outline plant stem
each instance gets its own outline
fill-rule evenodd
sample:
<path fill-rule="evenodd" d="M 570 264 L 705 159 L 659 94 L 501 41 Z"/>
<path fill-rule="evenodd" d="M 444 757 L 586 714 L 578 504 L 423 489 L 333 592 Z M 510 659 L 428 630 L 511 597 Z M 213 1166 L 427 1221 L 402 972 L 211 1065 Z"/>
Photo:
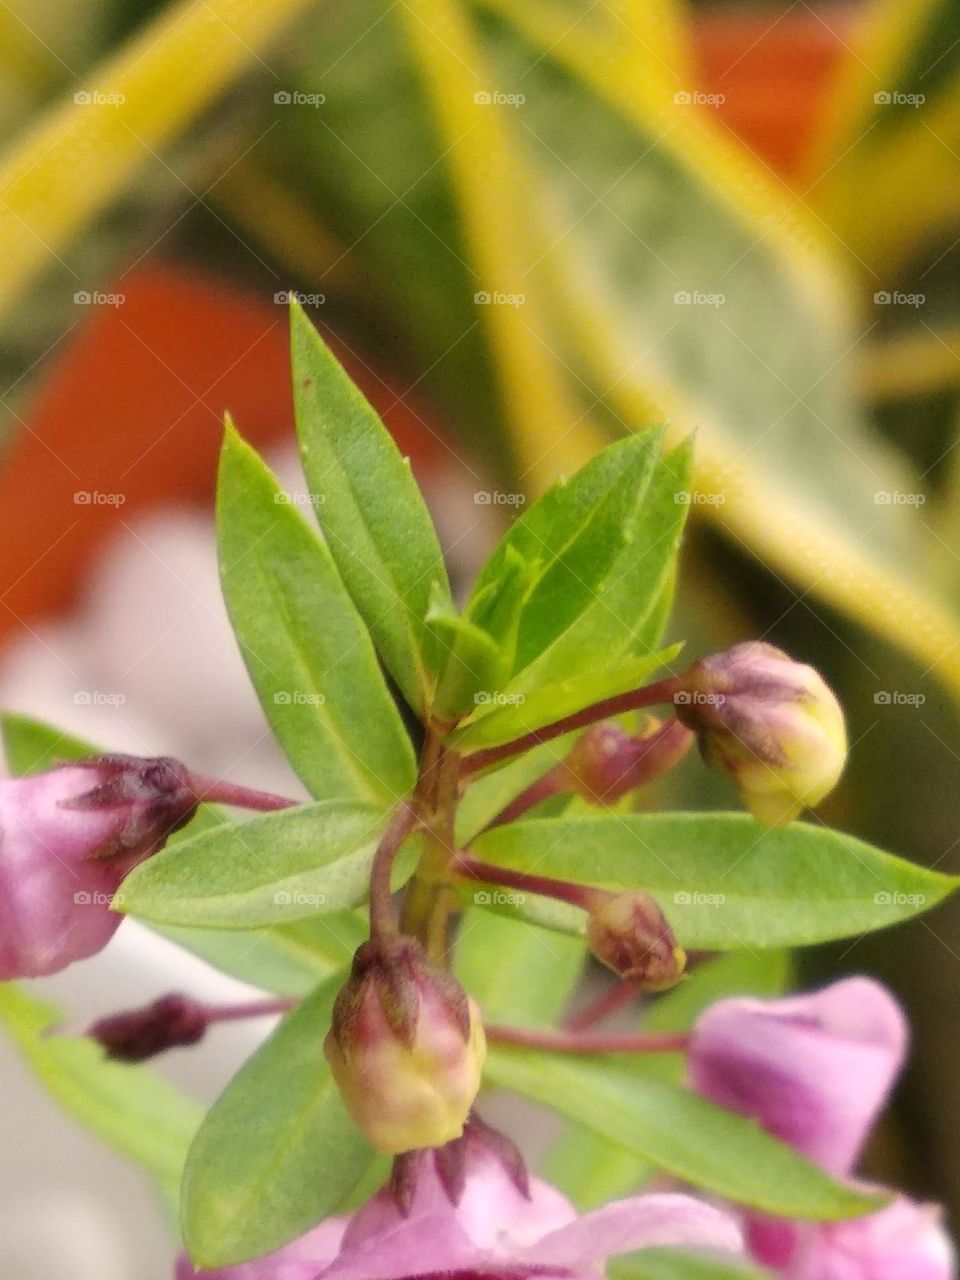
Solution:
<path fill-rule="evenodd" d="M 604 891 L 574 883 L 514 870 L 481 861 L 462 853 L 451 863 L 451 870 L 462 878 L 523 891 L 560 900 L 586 911 L 590 910 L 598 895 L 602 895 Z"/>
<path fill-rule="evenodd" d="M 585 727 L 597 721 L 620 715 L 626 712 L 671 701 L 684 685 L 678 677 L 670 677 L 647 686 L 602 700 L 551 724 L 542 727 L 507 743 L 477 751 L 464 757 L 461 764 L 461 775 L 469 775 L 577 729 Z"/>
<path fill-rule="evenodd" d="M 201 775 L 191 774 L 190 779 L 191 788 L 198 803 L 219 803 L 235 807 L 267 812 L 296 806 L 300 802 L 270 793 L 235 784 L 225 780 L 208 778 Z"/>
<path fill-rule="evenodd" d="M 391 873 L 396 854 L 417 823 L 418 813 L 416 806 L 410 800 L 404 800 L 397 808 L 375 852 L 370 877 L 370 936 L 382 938 L 397 935 L 398 923 L 392 899 Z"/>
<path fill-rule="evenodd" d="M 482 829 L 486 831 L 498 826 L 510 823 L 541 802 L 568 789 L 570 778 L 565 766 L 561 763 L 551 768 L 532 783 L 515 798 Z"/>
<path fill-rule="evenodd" d="M 688 1048 L 689 1036 L 683 1033 L 588 1034 L 565 1030 L 542 1030 L 489 1024 L 485 1029 L 488 1040 L 497 1043 L 554 1052 L 581 1054 L 607 1054 L 672 1053 L 683 1052 Z"/>
<path fill-rule="evenodd" d="M 579 1032 L 595 1025 L 634 1000 L 640 994 L 637 985 L 627 980 L 621 980 L 605 987 L 598 997 L 589 1003 L 578 1013 L 566 1020 L 566 1030 L 573 1032 Z"/>
<path fill-rule="evenodd" d="M 203 1006 L 203 1011 L 209 1023 L 219 1023 L 286 1013 L 298 1004 L 299 1000 L 293 997 L 272 997 L 229 1005 L 211 1005 Z"/>

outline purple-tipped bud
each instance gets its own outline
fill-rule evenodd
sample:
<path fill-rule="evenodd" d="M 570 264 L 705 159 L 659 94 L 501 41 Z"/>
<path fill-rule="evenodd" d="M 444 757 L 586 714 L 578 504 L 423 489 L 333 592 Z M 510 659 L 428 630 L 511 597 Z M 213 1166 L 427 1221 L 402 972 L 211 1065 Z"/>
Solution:
<path fill-rule="evenodd" d="M 677 717 L 696 733 L 706 763 L 730 773 L 753 816 L 768 826 L 786 825 L 806 807 L 816 805 L 835 785 L 845 765 L 847 742 L 843 713 L 835 696 L 814 668 L 795 662 L 781 650 L 761 642 L 745 642 L 693 664 L 684 677 L 685 688 L 675 696 Z"/>
<path fill-rule="evenodd" d="M 109 1058 L 130 1063 L 143 1061 L 172 1048 L 195 1044 L 203 1037 L 210 1022 L 205 1006 L 185 995 L 170 993 L 143 1007 L 106 1016 L 93 1023 L 86 1034 L 100 1043 Z"/>
<path fill-rule="evenodd" d="M 676 985 L 683 976 L 686 960 L 685 952 L 678 945 L 672 930 L 658 904 L 647 894 L 637 891 L 626 891 L 615 894 L 601 892 L 595 905 L 590 909 L 587 927 L 588 944 L 594 957 L 621 977 L 648 991 L 660 991 Z"/>
<path fill-rule="evenodd" d="M 346 1104 L 359 1128 L 377 1150 L 394 1155 L 422 1148 L 440 1146 L 460 1137 L 478 1091 L 485 1054 L 485 1038 L 479 1011 L 454 978 L 430 965 L 419 943 L 409 937 L 369 941 L 357 950 L 350 978 L 336 1000 L 331 1028 L 323 1048 Z"/>
<path fill-rule="evenodd" d="M 612 805 L 629 792 L 652 781 L 679 763 L 694 741 L 694 734 L 676 719 L 671 719 L 662 724 L 655 723 L 650 731 L 641 735 L 630 735 L 613 722 L 605 722 L 593 726 L 578 739 L 565 761 L 572 788 L 585 799 L 598 805 Z"/>
<path fill-rule="evenodd" d="M 22 778 L 0 780 L 0 980 L 48 975 L 100 950 L 110 940 L 122 918 L 110 909 L 122 879 L 134 865 L 161 847 L 169 833 L 192 817 L 196 804 L 185 768 L 174 760 L 106 756 Z"/>

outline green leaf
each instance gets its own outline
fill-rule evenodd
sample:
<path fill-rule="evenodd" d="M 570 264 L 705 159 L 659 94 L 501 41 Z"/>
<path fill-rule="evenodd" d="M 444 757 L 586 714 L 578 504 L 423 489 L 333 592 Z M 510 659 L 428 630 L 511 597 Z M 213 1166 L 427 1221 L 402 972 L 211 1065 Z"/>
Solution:
<path fill-rule="evenodd" d="M 626 544 L 597 583 L 589 601 L 571 625 L 507 686 L 506 693 L 524 693 L 529 700 L 542 689 L 568 678 L 570 674 L 588 666 L 592 672 L 628 664 L 630 658 L 653 660 L 663 624 L 665 593 L 667 602 L 692 488 L 692 443 L 688 440 L 657 459 L 647 485 L 639 487 L 626 531 Z M 647 430 L 640 438 L 646 442 L 661 440 L 661 432 Z"/>
<path fill-rule="evenodd" d="M 646 656 L 634 658 L 612 669 L 586 671 L 559 682 L 536 689 L 530 694 L 504 692 L 488 699 L 493 709 L 466 722 L 451 736 L 459 750 L 477 749 L 507 742 L 578 711 L 595 702 L 638 688 L 663 666 L 669 666 L 681 651 L 683 645 L 677 644 Z"/>
<path fill-rule="evenodd" d="M 301 1234 L 338 1209 L 376 1159 L 347 1114 L 322 1053 L 338 983 L 327 982 L 290 1014 L 240 1070 L 209 1112 L 191 1148 L 184 1173 L 182 1193 L 182 1229 L 191 1258 L 201 1267 L 226 1266 L 269 1252 Z"/>
<path fill-rule="evenodd" d="M 563 1012 L 582 971 L 586 946 L 581 941 L 471 907 L 462 916 L 456 941 L 454 969 L 464 988 L 477 1000 L 487 1021 L 544 1027 L 552 1025 Z"/>
<path fill-rule="evenodd" d="M 322 801 L 257 817 L 245 823 L 227 824 L 166 849 L 140 865 L 122 882 L 122 911 L 164 924 L 240 929 L 291 921 L 351 908 L 366 900 L 372 855 L 388 818 L 377 810 L 350 802 Z M 411 841 L 408 855 L 401 859 L 398 880 L 411 870 L 416 841 Z"/>
<path fill-rule="evenodd" d="M 841 1184 L 746 1119 L 722 1109 L 681 1088 L 631 1069 L 630 1061 L 586 1058 L 492 1045 L 488 1056 L 486 1073 L 494 1083 L 530 1097 L 591 1128 L 605 1138 L 630 1148 L 681 1180 L 777 1216 L 805 1219 L 828 1220 L 853 1216 L 877 1206 L 877 1201 Z"/>
<path fill-rule="evenodd" d="M 294 399 L 304 470 L 316 503 L 316 511 L 334 559 L 386 665 L 412 707 L 423 715 L 429 703 L 438 659 L 424 624 L 434 591 L 449 599 L 449 586 L 434 526 L 408 466 L 379 418 L 315 330 L 296 301 L 291 310 Z"/>
<path fill-rule="evenodd" d="M 534 820 L 492 829 L 475 842 L 477 857 L 541 874 L 610 887 L 646 889 L 657 898 L 682 944 L 699 950 L 804 945 L 879 929 L 929 909 L 953 891 L 959 880 L 895 858 L 860 840 L 819 826 L 797 822 L 783 829 L 765 830 L 748 816 L 737 814 L 660 813 L 628 816 L 610 815 L 573 821 L 564 818 Z"/>
<path fill-rule="evenodd" d="M 525 598 L 519 621 L 514 672 L 522 671 L 567 632 L 585 611 L 593 607 L 618 559 L 634 535 L 636 515 L 651 476 L 662 436 L 658 430 L 609 446 L 573 476 L 556 484 L 515 521 L 478 577 L 472 600 L 486 599 L 489 585 L 500 581 L 511 557 L 539 566 L 537 576 Z M 580 662 L 592 656 L 581 652 L 576 656 Z"/>
<path fill-rule="evenodd" d="M 473 710 L 477 704 L 478 698 L 499 687 L 504 672 L 504 658 L 500 646 L 488 632 L 452 611 L 452 606 L 432 608 L 427 616 L 427 628 L 438 640 L 438 649 L 445 653 L 431 712 L 440 723 L 455 720 Z"/>
<path fill-rule="evenodd" d="M 218 491 L 218 524 L 223 592 L 240 647 L 269 722 L 286 754 L 309 790 L 317 799 L 352 799 L 386 805 L 410 791 L 416 777 L 413 751 L 396 706 L 384 682 L 369 635 L 346 590 L 327 546 L 299 515 L 259 457 L 239 438 L 228 422 L 221 460 Z"/>
<path fill-rule="evenodd" d="M 607 1266 L 608 1280 L 772 1280 L 771 1274 L 745 1263 L 728 1261 L 720 1256 L 661 1249 L 651 1249 L 623 1257 L 611 1259 Z"/>
<path fill-rule="evenodd" d="M 14 1039 L 38 1079 L 61 1106 L 115 1149 L 143 1165 L 155 1176 L 166 1193 L 176 1194 L 188 1146 L 201 1120 L 202 1108 L 145 1067 L 124 1065 L 106 1059 L 100 1046 L 85 1038 L 45 1034 L 62 1020 L 54 1006 L 36 1001 L 12 984 L 1 984 L 0 989 L 0 1021 Z"/>
<path fill-rule="evenodd" d="M 356 949 L 368 937 L 368 924 L 364 915 L 355 911 L 342 911 L 257 930 L 224 930 L 151 924 L 153 931 L 188 950 L 219 970 L 243 981 L 280 995 L 306 995 L 321 981 L 347 967 Z"/>
<path fill-rule="evenodd" d="M 456 834 L 458 845 L 462 847 L 469 843 L 504 807 L 540 776 L 565 758 L 577 734 L 572 733 L 546 743 L 511 760 L 502 767 L 488 771 L 472 779 L 460 802 L 456 818 Z"/>

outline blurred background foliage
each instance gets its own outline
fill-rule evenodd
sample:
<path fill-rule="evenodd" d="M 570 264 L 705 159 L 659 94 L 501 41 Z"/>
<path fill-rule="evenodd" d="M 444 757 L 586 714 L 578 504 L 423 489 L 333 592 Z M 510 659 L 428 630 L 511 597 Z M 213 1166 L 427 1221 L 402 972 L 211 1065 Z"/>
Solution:
<path fill-rule="evenodd" d="M 1 473 L 0 640 L 10 647 L 77 604 L 100 550 L 136 513 L 171 504 L 209 506 L 224 407 L 258 446 L 282 443 L 291 433 L 283 291 L 297 289 L 410 455 L 441 521 L 460 585 L 506 507 L 476 501 L 476 493 L 533 494 L 615 436 L 669 418 L 675 438 L 697 432 L 698 481 L 672 633 L 695 653 L 760 635 L 821 666 L 848 708 L 853 749 L 847 777 L 821 817 L 915 860 L 956 871 L 960 793 L 960 450 L 960 4 L 953 0 L 685 4 L 677 0 L 189 0 L 166 5 L 130 0 L 12 0 L 0 10 L 0 369 L 5 447 Z M 916 1033 L 914 1067 L 874 1162 L 885 1179 L 960 1201 L 960 1091 L 955 1070 L 960 1002 L 960 907 L 892 933 L 803 958 L 811 977 L 841 968 L 880 972 L 909 1001 Z M 650 803 L 726 805 L 727 790 L 691 762 Z M 77 507 L 76 491 L 123 494 L 123 504 Z"/>

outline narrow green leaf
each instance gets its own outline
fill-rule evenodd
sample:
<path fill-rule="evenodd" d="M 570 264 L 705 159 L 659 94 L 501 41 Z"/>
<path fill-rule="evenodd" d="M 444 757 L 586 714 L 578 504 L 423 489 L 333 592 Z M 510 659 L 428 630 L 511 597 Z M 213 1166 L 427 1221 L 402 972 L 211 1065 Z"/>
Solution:
<path fill-rule="evenodd" d="M 143 1165 L 155 1176 L 166 1193 L 176 1194 L 188 1146 L 202 1118 L 201 1107 L 147 1069 L 108 1061 L 99 1046 L 89 1039 L 45 1034 L 62 1019 L 53 1005 L 36 1001 L 12 984 L 1 984 L 0 989 L 0 1020 L 21 1050 L 35 1075 L 61 1106 L 115 1149 Z"/>
<path fill-rule="evenodd" d="M 121 909 L 126 913 L 164 924 L 239 929 L 276 924 L 351 908 L 366 900 L 372 856 L 386 821 L 385 814 L 366 806 L 346 802 L 319 801 L 213 829 L 162 851 L 136 868 L 121 886 Z M 401 859 L 398 879 L 410 871 L 415 842 L 411 842 L 409 855 Z"/>
<path fill-rule="evenodd" d="M 474 908 L 467 909 L 461 920 L 456 943 L 454 969 L 465 989 L 476 999 L 487 1021 L 545 1027 L 553 1024 L 563 1012 L 582 970 L 586 947 L 582 941 Z"/>
<path fill-rule="evenodd" d="M 475 842 L 478 857 L 551 876 L 611 887 L 646 889 L 658 899 L 682 944 L 703 950 L 804 945 L 879 929 L 933 907 L 956 888 L 958 879 L 895 858 L 860 840 L 820 826 L 797 822 L 783 829 L 766 830 L 745 814 L 658 813 L 624 816 L 616 814 L 573 821 L 567 818 L 533 820 L 493 829 Z M 537 922 L 548 922 L 538 910 Z"/>
<path fill-rule="evenodd" d="M 574 713 L 593 703 L 637 688 L 647 682 L 656 671 L 671 664 L 683 647 L 677 644 L 658 652 L 631 659 L 611 669 L 583 671 L 564 680 L 536 689 L 529 694 L 504 692 L 491 697 L 486 705 L 493 709 L 466 722 L 451 736 L 457 748 L 463 750 L 499 745 Z"/>
<path fill-rule="evenodd" d="M 346 969 L 355 950 L 368 937 L 368 924 L 363 914 L 355 911 L 341 911 L 258 930 L 225 930 L 151 924 L 153 931 L 188 950 L 222 972 L 279 995 L 306 995 L 321 981 Z"/>
<path fill-rule="evenodd" d="M 522 671 L 570 628 L 585 610 L 593 605 L 605 579 L 633 535 L 634 519 L 650 479 L 663 434 L 657 430 L 609 446 L 569 479 L 558 482 L 516 520 L 477 579 L 473 600 L 484 598 L 490 582 L 498 582 L 504 574 L 508 556 L 518 556 L 527 563 L 539 563 L 538 575 L 525 599 L 519 622 L 514 673 Z M 591 655 L 579 653 L 580 662 Z"/>
<path fill-rule="evenodd" d="M 327 982 L 289 1015 L 235 1076 L 207 1116 L 191 1148 L 184 1173 L 182 1193 L 182 1225 L 185 1242 L 193 1260 L 201 1267 L 227 1266 L 269 1252 L 308 1230 L 339 1208 L 376 1159 L 347 1114 L 323 1056 L 322 1046 L 328 1027 L 338 982 Z"/>
<path fill-rule="evenodd" d="M 877 1206 L 877 1201 L 840 1183 L 746 1119 L 722 1109 L 681 1088 L 631 1069 L 630 1060 L 579 1058 L 494 1045 L 488 1055 L 487 1073 L 492 1082 L 530 1097 L 591 1128 L 605 1138 L 624 1145 L 684 1181 L 780 1217 L 827 1220 L 857 1215 Z"/>
<path fill-rule="evenodd" d="M 443 656 L 438 684 L 432 707 L 433 714 L 441 723 L 455 720 L 473 711 L 480 701 L 490 696 L 489 691 L 498 689 L 502 679 L 504 662 L 500 647 L 490 634 L 467 619 L 451 611 L 431 610 L 427 617 L 428 630 L 435 636 Z"/>
<path fill-rule="evenodd" d="M 316 511 L 334 559 L 388 669 L 413 708 L 422 714 L 430 701 L 437 658 L 423 624 L 436 589 L 449 600 L 449 586 L 434 526 L 408 466 L 379 418 L 320 337 L 295 301 L 291 310 L 294 399 L 304 470 L 316 502 Z"/>
<path fill-rule="evenodd" d="M 237 435 L 228 423 L 221 460 L 218 491 L 218 524 L 223 592 L 244 660 L 272 728 L 298 774 L 315 797 L 353 799 L 386 805 L 410 791 L 416 775 L 413 751 L 396 706 L 384 682 L 369 635 L 348 594 L 327 546 L 300 516 L 258 456 Z"/>
<path fill-rule="evenodd" d="M 610 1260 L 607 1268 L 609 1280 L 772 1280 L 771 1274 L 744 1262 L 732 1262 L 718 1256 L 662 1249 L 653 1249 Z"/>

